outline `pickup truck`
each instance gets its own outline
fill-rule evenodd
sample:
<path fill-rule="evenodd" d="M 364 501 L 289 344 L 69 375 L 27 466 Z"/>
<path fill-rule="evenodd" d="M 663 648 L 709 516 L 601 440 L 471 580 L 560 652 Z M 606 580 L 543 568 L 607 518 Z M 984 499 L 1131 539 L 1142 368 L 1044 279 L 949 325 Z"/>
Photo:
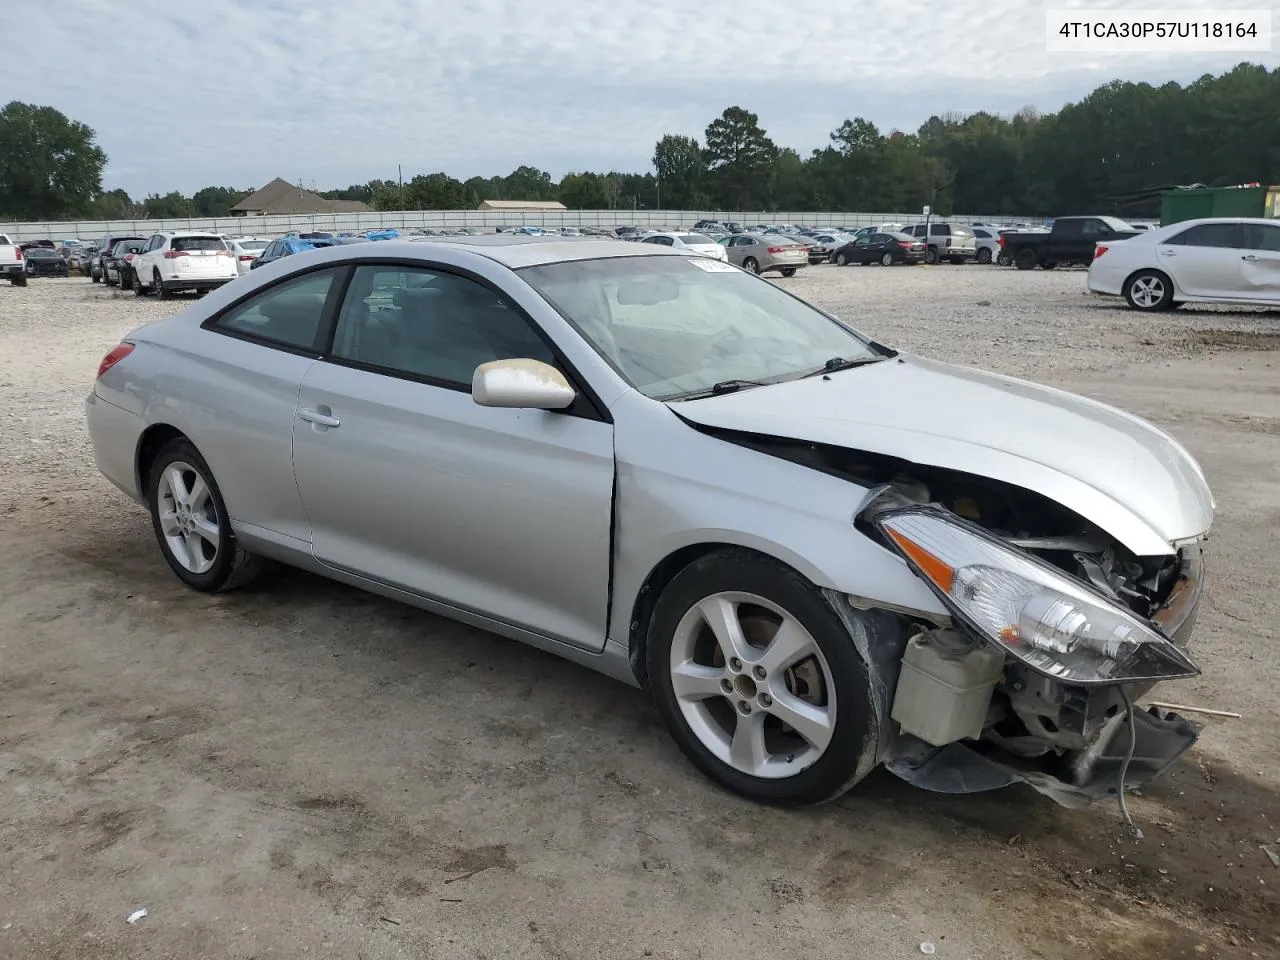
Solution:
<path fill-rule="evenodd" d="M 1004 242 L 1003 253 L 1019 270 L 1031 270 L 1038 265 L 1045 269 L 1067 264 L 1091 264 L 1097 244 L 1124 239 L 1137 235 L 1138 231 L 1123 221 L 1110 216 L 1072 216 L 1055 219 L 1049 232 L 1016 230 L 1000 232 Z"/>
<path fill-rule="evenodd" d="M 12 243 L 6 235 L 0 234 L 0 277 L 8 279 L 13 286 L 26 286 L 27 282 L 24 259 L 21 249 Z"/>

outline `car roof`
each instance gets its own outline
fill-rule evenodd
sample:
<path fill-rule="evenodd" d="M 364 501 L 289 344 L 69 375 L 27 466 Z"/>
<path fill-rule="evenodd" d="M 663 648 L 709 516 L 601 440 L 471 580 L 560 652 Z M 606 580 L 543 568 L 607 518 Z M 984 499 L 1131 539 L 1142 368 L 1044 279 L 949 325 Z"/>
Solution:
<path fill-rule="evenodd" d="M 633 243 L 620 240 L 534 236 L 515 234 L 489 234 L 477 236 L 430 237 L 382 241 L 377 244 L 377 253 L 386 256 L 407 255 L 422 255 L 423 247 L 435 245 L 465 246 L 477 253 L 513 269 L 562 262 L 635 256 L 672 256 L 680 253 L 662 245 Z"/>

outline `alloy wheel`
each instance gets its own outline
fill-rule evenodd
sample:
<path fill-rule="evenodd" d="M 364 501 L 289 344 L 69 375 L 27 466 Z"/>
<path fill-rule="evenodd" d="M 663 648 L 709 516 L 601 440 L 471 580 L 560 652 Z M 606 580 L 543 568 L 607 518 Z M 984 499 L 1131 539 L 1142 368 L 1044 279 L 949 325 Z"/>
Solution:
<path fill-rule="evenodd" d="M 671 685 L 679 708 L 692 733 L 713 756 L 743 774 L 766 779 L 790 778 L 822 757 L 836 729 L 835 687 L 830 668 L 816 641 L 798 620 L 776 604 L 755 594 L 725 591 L 707 597 L 690 608 L 677 625 L 671 647 Z"/>
<path fill-rule="evenodd" d="M 1133 302 L 1142 309 L 1155 309 L 1163 300 L 1167 291 L 1161 278 L 1152 274 L 1148 274 L 1137 278 L 1131 283 L 1130 292 Z"/>
<path fill-rule="evenodd" d="M 194 574 L 205 574 L 216 562 L 220 545 L 220 525 L 216 506 L 207 482 L 197 469 L 185 461 L 175 461 L 165 467 L 157 482 L 157 501 L 160 526 L 167 547 L 174 559 L 187 571 Z"/>

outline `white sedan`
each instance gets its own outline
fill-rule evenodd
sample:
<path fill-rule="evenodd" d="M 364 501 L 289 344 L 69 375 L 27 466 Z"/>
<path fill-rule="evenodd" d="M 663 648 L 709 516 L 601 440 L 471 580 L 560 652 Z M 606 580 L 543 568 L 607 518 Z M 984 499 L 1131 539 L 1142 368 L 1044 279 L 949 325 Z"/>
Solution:
<path fill-rule="evenodd" d="M 686 250 L 692 253 L 717 259 L 727 262 L 727 253 L 724 247 L 711 238 L 701 234 L 691 233 L 659 232 L 643 237 L 641 242 Z"/>
<path fill-rule="evenodd" d="M 248 236 L 230 238 L 224 238 L 232 254 L 236 257 L 238 274 L 243 275 L 250 271 L 252 263 L 260 256 L 271 240 Z"/>
<path fill-rule="evenodd" d="M 1145 311 L 1166 310 L 1190 302 L 1280 306 L 1280 222 L 1265 219 L 1213 218 L 1186 221 L 1144 232 L 1126 240 L 1098 245 L 1088 276 L 1088 289 L 1098 295 L 1123 296 L 1131 308 Z"/>

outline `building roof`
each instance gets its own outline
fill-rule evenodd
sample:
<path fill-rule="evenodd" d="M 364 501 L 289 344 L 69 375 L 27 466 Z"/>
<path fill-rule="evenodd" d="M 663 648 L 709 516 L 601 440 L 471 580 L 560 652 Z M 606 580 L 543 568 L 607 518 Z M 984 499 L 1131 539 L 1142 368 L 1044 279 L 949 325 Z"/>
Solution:
<path fill-rule="evenodd" d="M 531 201 L 509 200 L 485 200 L 479 205 L 478 210 L 529 211 L 562 211 L 567 209 L 563 204 L 557 201 Z"/>
<path fill-rule="evenodd" d="M 261 212 L 270 215 L 325 213 L 366 212 L 371 209 L 361 201 L 331 200 L 292 184 L 281 178 L 276 178 L 231 208 L 233 212 L 253 214 Z"/>

